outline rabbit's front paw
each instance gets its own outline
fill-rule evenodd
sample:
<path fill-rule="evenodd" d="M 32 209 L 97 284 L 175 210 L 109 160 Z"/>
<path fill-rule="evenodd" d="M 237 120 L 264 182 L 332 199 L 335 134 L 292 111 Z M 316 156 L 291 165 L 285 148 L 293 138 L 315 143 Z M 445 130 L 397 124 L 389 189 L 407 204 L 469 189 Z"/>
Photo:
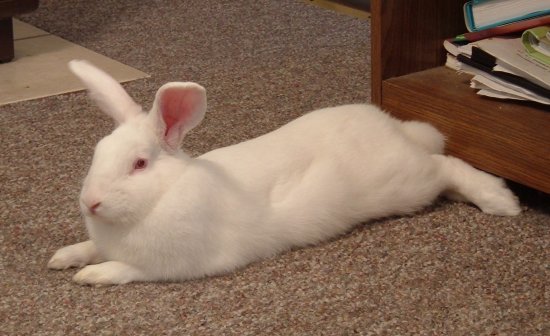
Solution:
<path fill-rule="evenodd" d="M 97 251 L 93 242 L 91 240 L 64 247 L 58 250 L 49 261 L 47 266 L 48 268 L 57 270 L 66 269 L 72 267 L 82 267 L 90 263 L 99 262 L 99 257 Z"/>
<path fill-rule="evenodd" d="M 106 285 L 125 284 L 134 281 L 142 281 L 146 280 L 142 272 L 131 266 L 117 261 L 110 261 L 99 264 L 87 266 L 78 272 L 73 278 L 74 281 L 83 285 Z"/>

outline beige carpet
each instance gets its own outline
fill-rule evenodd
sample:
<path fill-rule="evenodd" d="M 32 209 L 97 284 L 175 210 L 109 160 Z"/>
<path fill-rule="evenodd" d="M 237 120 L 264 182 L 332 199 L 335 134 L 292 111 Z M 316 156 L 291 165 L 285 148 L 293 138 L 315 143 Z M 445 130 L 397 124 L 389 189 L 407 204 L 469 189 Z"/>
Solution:
<path fill-rule="evenodd" d="M 442 201 L 414 216 L 385 219 L 359 226 L 348 235 L 314 247 L 292 251 L 223 276 L 180 283 L 133 284 L 106 288 L 81 287 L 69 281 L 75 271 L 48 271 L 45 266 L 55 249 L 87 238 L 76 204 L 78 192 L 96 141 L 111 130 L 112 123 L 90 104 L 83 92 L 0 106 L 0 141 L 2 148 L 0 179 L 0 335 L 490 335 L 549 335 L 550 215 L 542 208 L 545 196 L 529 192 L 522 198 L 525 212 L 516 218 L 501 218 L 483 214 L 472 206 Z M 210 108 L 202 125 L 188 136 L 185 146 L 194 155 L 267 132 L 312 109 L 325 106 L 369 100 L 370 28 L 366 22 L 292 0 L 89 1 L 43 0 L 38 11 L 21 19 L 38 27 L 150 74 L 150 78 L 124 84 L 138 102 L 149 108 L 155 89 L 169 80 L 197 81 L 208 89 Z"/>

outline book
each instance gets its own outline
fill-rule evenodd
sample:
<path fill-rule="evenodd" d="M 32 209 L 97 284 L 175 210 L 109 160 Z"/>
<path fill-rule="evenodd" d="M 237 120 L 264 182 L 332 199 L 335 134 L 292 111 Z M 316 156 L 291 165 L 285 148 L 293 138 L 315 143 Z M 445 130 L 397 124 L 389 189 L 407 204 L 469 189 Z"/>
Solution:
<path fill-rule="evenodd" d="M 545 15 L 545 16 L 519 21 L 500 26 L 478 31 L 470 32 L 465 33 L 457 36 L 451 39 L 451 42 L 462 43 L 474 42 L 480 40 L 491 37 L 510 34 L 518 32 L 522 32 L 528 29 L 532 28 L 546 25 L 550 25 L 550 15 Z"/>
<path fill-rule="evenodd" d="M 466 2 L 463 8 L 466 26 L 469 31 L 477 31 L 507 24 L 514 22 L 533 18 L 550 14 L 550 0 L 471 0 Z"/>
<path fill-rule="evenodd" d="M 542 26 L 530 29 L 523 32 L 522 37 L 522 42 L 525 48 L 529 55 L 545 64 L 550 66 L 550 25 L 546 26 Z"/>

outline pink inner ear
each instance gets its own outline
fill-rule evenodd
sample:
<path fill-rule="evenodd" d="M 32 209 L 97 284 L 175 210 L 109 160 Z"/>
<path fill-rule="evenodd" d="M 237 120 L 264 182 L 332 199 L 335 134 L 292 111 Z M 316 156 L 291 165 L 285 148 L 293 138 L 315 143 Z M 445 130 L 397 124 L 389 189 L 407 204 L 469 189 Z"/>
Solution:
<path fill-rule="evenodd" d="M 191 119 L 195 101 L 193 93 L 177 88 L 169 88 L 164 91 L 161 98 L 161 102 L 160 106 L 163 119 L 166 125 L 165 136 L 168 136 L 169 133 L 173 131 L 177 131 L 180 126 L 184 125 Z"/>

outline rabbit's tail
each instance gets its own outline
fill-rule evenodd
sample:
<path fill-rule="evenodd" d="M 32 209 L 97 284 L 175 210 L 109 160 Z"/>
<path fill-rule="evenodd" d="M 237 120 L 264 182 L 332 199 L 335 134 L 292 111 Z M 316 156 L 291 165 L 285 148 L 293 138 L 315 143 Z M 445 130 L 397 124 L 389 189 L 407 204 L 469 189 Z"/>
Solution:
<path fill-rule="evenodd" d="M 444 151 L 445 142 L 445 138 L 436 128 L 431 125 L 427 123 L 415 121 L 404 121 L 406 122 L 401 122 L 400 126 L 405 135 L 412 141 L 426 150 L 431 154 L 442 154 Z"/>
<path fill-rule="evenodd" d="M 465 201 L 473 203 L 486 213 L 505 216 L 510 216 L 519 214 L 521 210 L 518 200 L 515 196 L 506 186 L 504 180 L 474 168 L 460 159 L 443 155 L 435 154 L 432 156 L 439 166 L 446 188 L 444 195 L 454 200 Z"/>

